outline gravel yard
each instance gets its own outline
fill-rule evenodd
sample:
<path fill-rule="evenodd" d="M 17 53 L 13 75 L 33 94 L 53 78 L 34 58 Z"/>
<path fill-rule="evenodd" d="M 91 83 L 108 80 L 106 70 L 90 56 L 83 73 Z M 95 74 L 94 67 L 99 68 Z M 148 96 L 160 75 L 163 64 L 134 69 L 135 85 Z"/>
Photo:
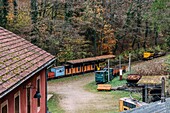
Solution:
<path fill-rule="evenodd" d="M 118 113 L 119 105 L 119 98 L 129 96 L 129 92 L 120 91 L 102 92 L 97 92 L 93 86 L 96 84 L 92 84 L 94 80 L 94 73 L 90 74 L 80 75 L 76 76 L 58 79 L 48 81 L 48 92 L 53 94 L 60 95 L 59 101 L 58 103 L 63 111 L 61 112 L 57 112 L 53 111 L 52 113 Z M 153 74 L 155 75 L 157 71 L 158 74 L 162 74 L 162 70 L 164 70 L 165 69 L 163 64 L 166 58 L 166 57 L 167 56 L 163 57 L 152 60 L 132 64 L 132 70 L 133 70 L 138 73 Z M 95 92 L 86 90 L 84 86 L 91 84 L 93 88 L 91 88 L 95 90 L 93 91 Z M 118 84 L 116 82 L 121 83 L 117 80 L 119 80 L 114 79 L 114 83 Z"/>
<path fill-rule="evenodd" d="M 87 84 L 93 81 L 94 81 L 94 74 L 89 74 L 91 75 L 86 74 L 88 75 L 81 76 L 79 80 L 74 80 L 61 82 L 57 82 L 57 81 L 58 79 L 55 80 L 56 82 L 52 81 L 48 82 L 48 92 L 52 92 L 61 95 L 61 99 L 59 103 L 62 108 L 65 112 L 66 113 L 107 113 L 113 111 L 115 109 L 113 105 L 115 101 L 113 101 L 114 97 L 109 93 L 103 93 L 105 94 L 97 93 L 92 93 L 85 90 L 84 87 Z M 64 79 L 63 77 L 62 79 Z"/>

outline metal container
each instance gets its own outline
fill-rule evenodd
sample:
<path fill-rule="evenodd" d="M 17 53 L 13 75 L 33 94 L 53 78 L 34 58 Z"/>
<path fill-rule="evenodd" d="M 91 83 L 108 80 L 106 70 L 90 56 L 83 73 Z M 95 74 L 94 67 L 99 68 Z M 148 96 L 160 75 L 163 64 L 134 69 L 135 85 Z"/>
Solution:
<path fill-rule="evenodd" d="M 113 72 L 113 68 L 110 68 L 109 71 L 109 76 L 110 74 L 109 78 L 110 76 L 109 80 L 111 81 L 114 77 Z M 106 75 L 107 74 L 108 75 L 108 68 L 105 68 L 102 70 L 107 71 Z"/>
<path fill-rule="evenodd" d="M 127 80 L 127 84 L 130 85 L 138 85 L 136 83 L 140 80 L 142 76 L 138 74 L 128 74 Z"/>
<path fill-rule="evenodd" d="M 97 84 L 102 83 L 106 83 L 108 80 L 107 71 L 103 70 L 99 71 L 95 71 L 95 81 Z"/>

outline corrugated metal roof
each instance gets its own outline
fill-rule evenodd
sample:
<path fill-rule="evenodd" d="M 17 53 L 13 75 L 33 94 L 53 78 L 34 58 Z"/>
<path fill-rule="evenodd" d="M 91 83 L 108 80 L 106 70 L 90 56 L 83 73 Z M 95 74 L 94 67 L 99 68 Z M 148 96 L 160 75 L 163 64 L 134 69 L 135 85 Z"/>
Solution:
<path fill-rule="evenodd" d="M 166 102 L 161 103 L 160 101 L 155 102 L 148 104 L 150 105 L 145 105 L 138 108 L 135 108 L 131 110 L 128 110 L 120 113 L 170 113 L 170 98 L 168 98 L 167 97 Z"/>
<path fill-rule="evenodd" d="M 72 60 L 67 61 L 67 63 L 75 64 L 79 63 L 83 63 L 93 61 L 101 60 L 106 59 L 110 59 L 115 58 L 115 55 L 101 55 L 103 56 L 99 56 L 87 58 L 82 59 Z"/>
<path fill-rule="evenodd" d="M 27 76 L 31 73 L 55 58 L 55 57 L 43 50 L 32 44 L 26 40 L 7 30 L 1 27 L 0 28 L 0 94 L 5 91 L 9 88 L 13 86 L 19 81 L 26 77 Z"/>
<path fill-rule="evenodd" d="M 142 76 L 142 77 L 138 82 L 138 84 L 147 84 L 156 85 L 160 85 L 161 83 L 161 81 L 162 77 L 166 77 L 165 76 L 161 76 L 160 74 L 160 76 L 156 75 L 155 76 L 151 75 L 152 76 Z"/>

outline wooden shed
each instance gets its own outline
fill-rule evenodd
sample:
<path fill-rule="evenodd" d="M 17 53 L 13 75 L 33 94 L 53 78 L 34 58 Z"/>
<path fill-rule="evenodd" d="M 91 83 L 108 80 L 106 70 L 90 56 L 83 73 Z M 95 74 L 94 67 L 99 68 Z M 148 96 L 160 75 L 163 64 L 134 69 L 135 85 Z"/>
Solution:
<path fill-rule="evenodd" d="M 169 87 L 168 76 L 164 75 L 153 75 L 149 76 L 142 76 L 142 78 L 138 81 L 138 85 L 143 86 L 143 89 L 142 94 L 143 100 L 144 102 L 148 102 L 148 103 L 156 101 L 161 99 L 161 82 L 162 84 L 161 80 L 164 76 L 165 80 L 165 93 L 168 97 L 169 89 L 168 91 Z"/>

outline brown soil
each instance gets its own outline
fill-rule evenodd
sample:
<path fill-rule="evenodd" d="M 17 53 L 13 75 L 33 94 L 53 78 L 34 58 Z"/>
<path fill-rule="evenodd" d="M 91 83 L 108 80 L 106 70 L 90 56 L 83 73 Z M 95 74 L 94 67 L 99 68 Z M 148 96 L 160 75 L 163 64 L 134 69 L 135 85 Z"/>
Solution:
<path fill-rule="evenodd" d="M 100 94 L 102 93 L 92 93 L 85 90 L 84 87 L 87 84 L 93 81 L 94 81 L 94 74 L 92 74 L 90 75 L 81 77 L 81 79 L 77 80 L 61 82 L 55 82 L 57 83 L 52 82 L 48 83 L 48 92 L 52 92 L 61 95 L 60 105 L 66 113 L 107 113 L 111 111 L 114 111 L 113 100 L 114 99 L 113 96 L 108 93 Z"/>

